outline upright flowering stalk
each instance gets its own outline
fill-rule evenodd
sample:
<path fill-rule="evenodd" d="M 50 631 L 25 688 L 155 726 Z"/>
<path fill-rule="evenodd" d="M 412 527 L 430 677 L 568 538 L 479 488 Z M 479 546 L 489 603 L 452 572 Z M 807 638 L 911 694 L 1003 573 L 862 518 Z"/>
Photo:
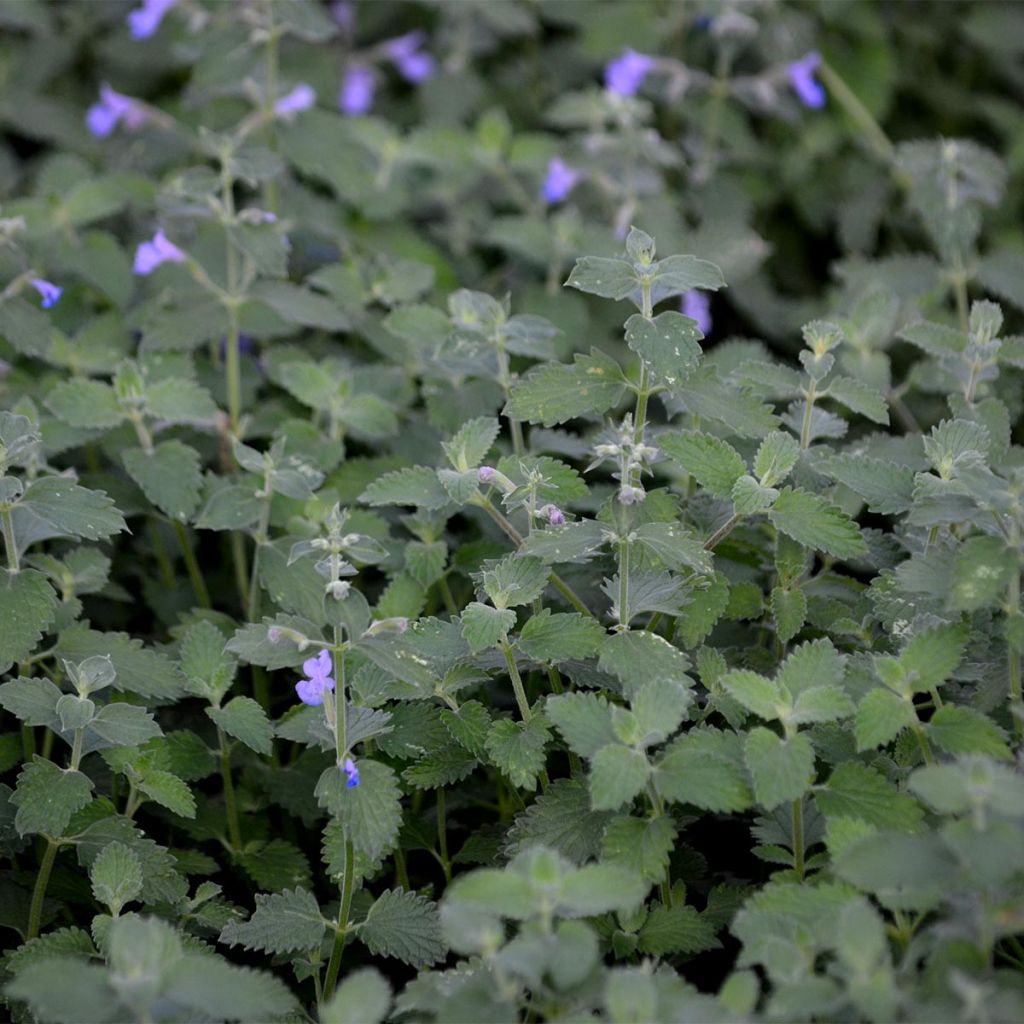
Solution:
<path fill-rule="evenodd" d="M 136 131 L 145 125 L 151 118 L 148 108 L 139 101 L 114 90 L 106 82 L 100 86 L 100 99 L 88 109 L 86 116 L 87 127 L 94 136 L 101 138 L 109 137 L 120 124 L 129 131 Z"/>
<path fill-rule="evenodd" d="M 178 0 L 143 0 L 142 5 L 129 13 L 126 20 L 132 37 L 137 40 L 142 40 L 150 37 L 157 31 L 164 17 L 176 4 Z"/>
<path fill-rule="evenodd" d="M 657 64 L 657 59 L 652 56 L 639 53 L 631 49 L 625 49 L 621 55 L 608 63 L 605 69 L 604 78 L 606 87 L 610 92 L 623 96 L 633 96 L 638 92 L 647 76 Z"/>
<path fill-rule="evenodd" d="M 187 260 L 187 255 L 173 243 L 169 241 L 161 228 L 156 232 L 152 240 L 141 243 L 137 248 L 132 271 L 139 276 L 147 276 L 165 262 L 182 263 Z"/>
<path fill-rule="evenodd" d="M 364 64 L 354 64 L 346 70 L 339 93 L 339 107 L 342 112 L 350 116 L 362 116 L 369 112 L 373 105 L 376 86 L 376 78 L 372 68 Z"/>
<path fill-rule="evenodd" d="M 32 278 L 29 283 L 36 291 L 40 295 L 42 308 L 47 309 L 52 308 L 61 297 L 63 289 L 55 284 L 44 279 L 40 278 Z"/>
<path fill-rule="evenodd" d="M 549 204 L 559 203 L 565 200 L 582 176 L 580 172 L 570 167 L 558 156 L 549 161 L 547 173 L 542 186 L 541 195 L 544 201 Z"/>
<path fill-rule="evenodd" d="M 436 71 L 436 62 L 432 56 L 421 49 L 426 36 L 422 31 L 417 30 L 406 34 L 384 44 L 384 51 L 403 77 L 411 83 L 419 84 L 433 76 Z"/>
<path fill-rule="evenodd" d="M 787 70 L 790 81 L 801 103 L 811 109 L 821 109 L 826 103 L 827 95 L 824 88 L 813 75 L 820 66 L 822 61 L 821 55 L 816 52 L 811 52 L 799 60 L 789 64 Z"/>

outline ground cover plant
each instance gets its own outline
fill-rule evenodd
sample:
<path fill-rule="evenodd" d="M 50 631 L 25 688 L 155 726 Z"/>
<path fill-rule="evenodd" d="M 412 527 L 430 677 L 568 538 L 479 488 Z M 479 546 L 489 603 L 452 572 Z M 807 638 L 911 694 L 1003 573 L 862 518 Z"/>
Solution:
<path fill-rule="evenodd" d="M 1024 528 L 1024 115 L 1024 9 L 1020 5 L 500 0 L 320 4 L 311 0 L 19 2 L 0 3 L 0 525 L 0 1000 L 14 1022 L 297 1021 L 1018 1021 L 1024 1018 L 1024 818 L 1021 569 Z"/>

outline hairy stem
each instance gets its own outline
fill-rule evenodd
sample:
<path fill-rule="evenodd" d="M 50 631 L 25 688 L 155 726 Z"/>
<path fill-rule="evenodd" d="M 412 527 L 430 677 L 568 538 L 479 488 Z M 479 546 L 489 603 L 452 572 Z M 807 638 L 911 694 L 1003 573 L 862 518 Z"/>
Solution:
<path fill-rule="evenodd" d="M 742 517 L 738 514 L 734 514 L 704 543 L 704 549 L 709 551 L 714 549 L 723 539 L 728 536 L 739 522 Z"/>
<path fill-rule="evenodd" d="M 348 928 L 353 893 L 354 857 L 354 848 L 351 840 L 346 838 L 345 847 L 344 872 L 342 884 L 341 903 L 338 914 L 335 937 L 328 965 L 324 987 L 324 1001 L 330 1001 L 335 990 Z"/>
<path fill-rule="evenodd" d="M 12 573 L 20 572 L 20 560 L 14 532 L 12 512 L 9 508 L 4 508 L 0 513 L 0 521 L 2 521 L 3 533 L 8 567 Z"/>
<path fill-rule="evenodd" d="M 446 803 L 445 791 L 443 787 L 437 790 L 436 797 L 437 827 L 439 851 L 439 857 L 447 883 L 451 884 L 451 869 L 449 857 L 447 836 Z"/>
<path fill-rule="evenodd" d="M 805 876 L 805 859 L 802 797 L 794 800 L 791 806 L 794 867 L 799 879 L 803 880 Z"/>
<path fill-rule="evenodd" d="M 233 851 L 237 852 L 241 850 L 242 846 L 238 812 L 231 770 L 230 747 L 223 731 L 218 727 L 218 738 L 220 757 L 220 767 L 222 779 L 228 833 L 231 846 Z"/>
<path fill-rule="evenodd" d="M 1024 739 L 1024 695 L 1022 691 L 1021 658 L 1014 641 L 1013 631 L 1007 628 L 1007 646 L 1010 710 L 1018 740 Z M 1008 621 L 1021 616 L 1021 568 L 1018 560 L 1021 543 L 1020 528 L 1015 517 L 1011 533 L 1011 543 L 1014 554 L 1014 562 L 1007 590 L 1007 605 Z"/>
<path fill-rule="evenodd" d="M 208 590 L 191 545 L 184 524 L 174 519 L 173 525 L 196 598 L 202 607 L 208 609 L 212 607 Z"/>
<path fill-rule="evenodd" d="M 822 61 L 818 69 L 819 74 L 828 91 L 857 125 L 867 141 L 878 157 L 888 163 L 894 159 L 895 147 L 878 122 L 847 84 L 827 62 Z"/>
<path fill-rule="evenodd" d="M 532 716 L 522 680 L 514 656 L 511 645 L 507 641 L 503 641 L 500 646 L 504 656 L 521 716 L 524 723 L 528 723 Z"/>
<path fill-rule="evenodd" d="M 31 940 L 38 936 L 40 928 L 43 904 L 47 887 L 59 846 L 57 841 L 47 837 L 47 845 L 41 861 L 34 888 L 29 914 L 26 936 L 26 940 Z"/>

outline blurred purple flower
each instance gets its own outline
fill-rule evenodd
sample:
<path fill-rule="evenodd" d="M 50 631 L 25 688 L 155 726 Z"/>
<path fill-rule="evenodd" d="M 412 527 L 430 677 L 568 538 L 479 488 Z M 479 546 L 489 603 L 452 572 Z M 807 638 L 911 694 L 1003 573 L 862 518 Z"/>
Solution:
<path fill-rule="evenodd" d="M 343 113 L 352 116 L 359 116 L 367 113 L 373 105 L 376 83 L 373 69 L 363 64 L 354 64 L 346 71 L 339 94 L 339 106 Z"/>
<path fill-rule="evenodd" d="M 148 38 L 156 32 L 165 16 L 176 4 L 178 0 L 143 0 L 141 7 L 133 10 L 128 14 L 127 23 L 134 39 L 139 40 Z"/>
<path fill-rule="evenodd" d="M 626 49 L 621 55 L 608 63 L 604 74 L 605 84 L 608 90 L 619 95 L 631 96 L 637 93 L 647 75 L 656 66 L 656 59 L 651 56 L 639 53 L 631 49 Z"/>
<path fill-rule="evenodd" d="M 48 309 L 53 307 L 61 297 L 63 289 L 49 281 L 39 278 L 32 278 L 30 283 L 40 295 L 42 308 Z"/>
<path fill-rule="evenodd" d="M 187 258 L 187 254 L 168 240 L 162 229 L 156 232 L 152 240 L 141 243 L 137 248 L 133 265 L 133 273 L 144 276 L 151 274 L 157 267 L 166 262 L 183 263 Z"/>
<path fill-rule="evenodd" d="M 545 202 L 550 204 L 563 202 L 581 178 L 581 173 L 567 165 L 560 157 L 554 157 L 549 161 L 546 176 L 542 185 L 541 194 Z"/>
<path fill-rule="evenodd" d="M 317 96 L 316 91 L 309 85 L 305 83 L 298 84 L 289 92 L 277 100 L 274 106 L 274 110 L 277 115 L 289 120 L 299 113 L 309 109 L 315 104 Z"/>
<path fill-rule="evenodd" d="M 430 54 L 420 51 L 426 36 L 424 32 L 416 30 L 394 39 L 384 44 L 384 51 L 407 81 L 418 84 L 433 76 L 436 70 L 436 62 Z"/>
<path fill-rule="evenodd" d="M 496 471 L 493 467 L 485 465 L 480 467 L 478 470 L 478 480 L 483 483 L 488 483 L 492 481 L 495 475 Z"/>
<path fill-rule="evenodd" d="M 824 87 L 814 78 L 814 73 L 821 64 L 822 59 L 819 53 L 811 52 L 799 60 L 789 64 L 787 69 L 790 81 L 801 103 L 812 109 L 820 109 L 825 105 L 827 96 Z"/>
<path fill-rule="evenodd" d="M 355 20 L 355 6 L 348 0 L 336 0 L 330 6 L 330 11 L 333 19 L 338 26 L 347 34 L 351 34 L 354 28 Z"/>
<path fill-rule="evenodd" d="M 696 289 L 691 289 L 683 294 L 681 302 L 681 308 L 684 315 L 691 318 L 697 322 L 698 327 L 703 335 L 707 336 L 712 331 L 712 319 L 710 313 L 710 297 L 705 293 Z"/>
<path fill-rule="evenodd" d="M 149 118 L 148 112 L 143 104 L 132 98 L 119 93 L 111 88 L 106 82 L 100 86 L 100 100 L 87 110 L 86 120 L 89 131 L 96 137 L 103 138 L 110 136 L 120 122 L 127 129 L 131 131 L 141 128 Z"/>
<path fill-rule="evenodd" d="M 557 526 L 564 525 L 566 521 L 565 515 L 559 507 L 553 504 L 547 504 L 539 510 L 540 514 L 552 525 Z"/>
<path fill-rule="evenodd" d="M 342 769 L 347 777 L 346 788 L 354 788 L 360 784 L 360 775 L 359 768 L 351 757 L 347 757 L 343 763 Z"/>
<path fill-rule="evenodd" d="M 307 677 L 295 684 L 296 693 L 302 702 L 311 706 L 317 706 L 323 703 L 324 692 L 328 690 L 333 691 L 335 687 L 335 682 L 331 675 L 333 668 L 330 654 L 325 648 L 315 657 L 306 660 L 303 664 L 303 671 Z"/>

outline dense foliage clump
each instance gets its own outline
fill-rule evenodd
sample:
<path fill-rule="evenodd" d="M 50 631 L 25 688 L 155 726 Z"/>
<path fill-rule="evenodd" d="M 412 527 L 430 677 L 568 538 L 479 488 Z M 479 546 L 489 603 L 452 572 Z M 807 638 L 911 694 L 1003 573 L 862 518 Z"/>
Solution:
<path fill-rule="evenodd" d="M 1021 576 L 1024 530 L 1024 250 L 1021 216 L 1024 9 L 1018 5 L 499 0 L 322 4 L 311 0 L 24 2 L 0 3 L 0 526 L 0 1000 L 16 1022 L 289 1021 L 1018 1021 L 1024 1018 L 1024 817 Z"/>

